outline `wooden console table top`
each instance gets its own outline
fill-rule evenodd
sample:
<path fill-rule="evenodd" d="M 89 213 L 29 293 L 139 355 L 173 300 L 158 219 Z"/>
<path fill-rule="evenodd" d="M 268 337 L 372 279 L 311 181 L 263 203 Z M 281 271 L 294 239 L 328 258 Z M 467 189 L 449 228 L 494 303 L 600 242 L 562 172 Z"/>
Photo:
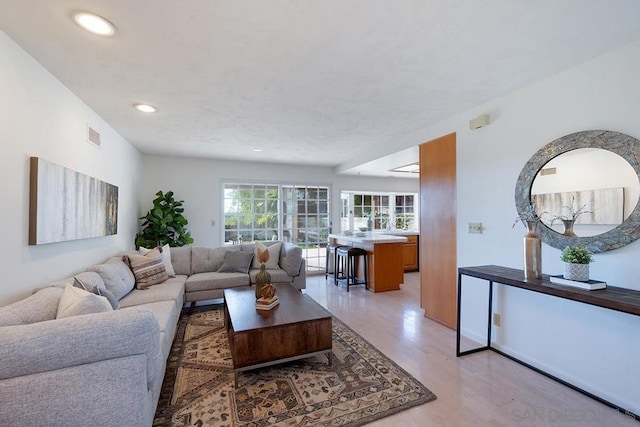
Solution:
<path fill-rule="evenodd" d="M 528 290 L 584 303 L 622 312 L 634 315 L 640 315 L 640 291 L 631 289 L 609 286 L 605 289 L 597 290 L 585 290 L 562 285 L 550 282 L 549 275 L 545 275 L 540 279 L 526 279 L 522 270 L 493 265 L 484 265 L 486 266 L 465 267 L 458 268 L 459 274 L 474 277 Z"/>

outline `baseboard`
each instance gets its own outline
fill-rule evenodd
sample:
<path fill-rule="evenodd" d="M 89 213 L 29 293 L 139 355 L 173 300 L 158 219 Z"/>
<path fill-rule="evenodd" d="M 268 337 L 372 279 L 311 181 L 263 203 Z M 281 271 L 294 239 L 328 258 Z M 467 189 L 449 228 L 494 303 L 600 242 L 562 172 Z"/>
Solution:
<path fill-rule="evenodd" d="M 596 389 L 592 386 L 577 378 L 560 371 L 549 365 L 538 360 L 530 358 L 514 349 L 499 343 L 493 342 L 492 347 L 512 357 L 543 371 L 548 374 L 566 382 L 582 390 L 619 407 L 631 412 L 630 416 L 636 420 L 640 421 L 637 417 L 640 412 L 640 408 L 637 407 L 637 402 L 627 401 L 621 398 Z"/>

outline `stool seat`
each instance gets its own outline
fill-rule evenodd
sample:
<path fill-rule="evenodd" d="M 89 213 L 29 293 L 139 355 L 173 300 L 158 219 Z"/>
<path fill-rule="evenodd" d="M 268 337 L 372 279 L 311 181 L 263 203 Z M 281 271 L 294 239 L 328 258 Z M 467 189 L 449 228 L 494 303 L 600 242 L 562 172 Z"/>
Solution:
<path fill-rule="evenodd" d="M 368 276 L 367 251 L 360 248 L 349 246 L 342 246 L 335 249 L 337 260 L 334 278 L 334 283 L 336 286 L 340 282 L 344 282 L 347 288 L 347 292 L 349 292 L 349 287 L 355 285 L 365 285 L 365 289 L 368 289 Z M 364 259 L 363 270 L 364 278 L 358 277 L 357 272 L 358 268 L 356 263 L 360 256 Z"/>

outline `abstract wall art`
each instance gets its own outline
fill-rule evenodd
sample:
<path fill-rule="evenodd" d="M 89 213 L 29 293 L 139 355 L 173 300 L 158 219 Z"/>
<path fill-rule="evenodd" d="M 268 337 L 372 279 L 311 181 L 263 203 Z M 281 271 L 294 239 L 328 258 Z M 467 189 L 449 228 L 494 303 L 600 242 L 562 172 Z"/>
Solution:
<path fill-rule="evenodd" d="M 118 202 L 118 187 L 91 177 L 36 157 L 30 157 L 30 196 L 29 219 L 29 245 L 36 245 L 104 236 L 117 234 Z"/>
<path fill-rule="evenodd" d="M 572 219 L 572 213 L 582 208 L 585 213 L 577 217 L 575 224 L 612 225 L 620 225 L 624 219 L 624 187 L 599 189 L 541 194 L 532 194 L 531 198 L 538 214 L 545 212 L 549 215 L 542 215 L 541 220 L 549 226 L 553 218 L 563 216 L 567 219 Z"/>

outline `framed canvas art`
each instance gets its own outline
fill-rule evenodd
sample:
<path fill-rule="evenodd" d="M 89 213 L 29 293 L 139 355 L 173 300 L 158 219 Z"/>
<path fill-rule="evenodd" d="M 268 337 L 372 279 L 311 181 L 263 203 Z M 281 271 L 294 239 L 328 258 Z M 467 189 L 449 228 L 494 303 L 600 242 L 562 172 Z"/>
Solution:
<path fill-rule="evenodd" d="M 37 157 L 30 157 L 30 196 L 29 219 L 29 245 L 36 245 L 104 236 L 117 234 L 118 202 L 118 187 Z"/>

